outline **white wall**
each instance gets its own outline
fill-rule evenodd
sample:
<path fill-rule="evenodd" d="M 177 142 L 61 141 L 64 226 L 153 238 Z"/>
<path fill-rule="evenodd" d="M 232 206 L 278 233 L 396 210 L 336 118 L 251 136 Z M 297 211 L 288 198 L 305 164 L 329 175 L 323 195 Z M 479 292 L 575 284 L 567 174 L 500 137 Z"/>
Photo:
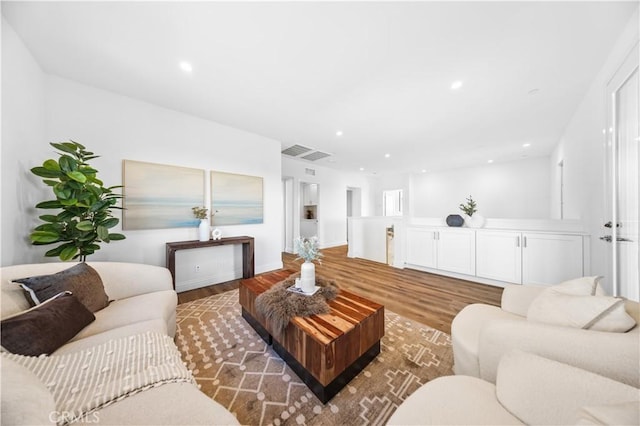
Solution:
<path fill-rule="evenodd" d="M 301 214 L 300 209 L 300 182 L 319 183 L 319 198 L 317 211 L 318 219 L 318 238 L 321 247 L 331 247 L 347 244 L 347 188 L 361 188 L 363 199 L 369 199 L 369 184 L 366 178 L 358 173 L 347 173 L 302 161 L 283 157 L 282 162 L 282 178 L 292 178 L 293 208 L 293 236 L 299 235 Z M 367 215 L 371 213 L 367 205 L 362 205 L 362 215 Z M 315 177 L 304 173 L 307 168 L 315 169 Z"/>
<path fill-rule="evenodd" d="M 566 128 L 555 151 L 551 156 L 549 166 L 554 177 L 551 182 L 552 188 L 558 188 L 558 175 L 554 173 L 560 160 L 564 161 L 564 206 L 565 218 L 583 220 L 591 236 L 591 274 L 605 276 L 605 285 L 611 290 L 607 277 L 606 255 L 611 246 L 597 238 L 604 233 L 603 225 L 608 219 L 605 214 L 605 190 L 604 186 L 605 166 L 605 136 L 602 131 L 606 128 L 606 106 L 605 89 L 607 83 L 632 48 L 638 48 L 637 44 L 639 37 L 638 10 L 633 14 L 607 59 Z M 552 213 L 559 211 L 556 199 L 551 205 Z"/>
<path fill-rule="evenodd" d="M 411 175 L 407 173 L 393 174 L 377 176 L 369 176 L 369 180 L 371 187 L 371 195 L 367 203 L 370 207 L 373 216 L 383 216 L 383 191 L 403 189 L 403 206 L 404 216 L 410 215 L 411 207 L 410 208 L 412 191 L 411 186 Z"/>
<path fill-rule="evenodd" d="M 248 235 L 255 237 L 255 264 L 257 273 L 281 267 L 282 204 L 280 150 L 280 143 L 260 136 L 57 77 L 33 72 L 38 67 L 24 58 L 28 53 L 10 30 L 7 39 L 3 30 L 3 78 L 11 79 L 12 86 L 3 84 L 3 89 L 12 89 L 3 92 L 3 123 L 12 123 L 8 131 L 3 125 L 2 166 L 3 187 L 2 206 L 3 244 L 7 242 L 2 259 L 3 265 L 9 264 L 46 261 L 42 254 L 53 246 L 34 247 L 25 239 L 38 219 L 32 206 L 48 195 L 39 179 L 31 178 L 29 169 L 56 155 L 47 142 L 74 139 L 102 157 L 91 162 L 100 172 L 99 177 L 109 186 L 123 183 L 122 160 L 127 159 L 260 176 L 264 178 L 264 224 L 221 227 L 224 236 Z M 102 249 L 91 256 L 91 260 L 129 261 L 165 266 L 165 242 L 197 239 L 196 227 L 190 228 L 126 231 L 127 240 L 102 245 Z M 241 277 L 241 247 L 226 246 L 178 253 L 177 279 L 191 286 Z M 30 103 L 13 100 L 25 95 L 36 98 Z M 194 274 L 194 264 L 201 264 L 200 274 Z M 13 88 L 14 81 L 19 75 L 18 87 Z M 15 137 L 22 132 L 29 132 L 23 137 Z"/>
<path fill-rule="evenodd" d="M 45 140 L 45 79 L 41 68 L 3 16 L 2 21 L 2 80 L 1 181 L 1 244 L 0 257 L 2 266 L 34 260 L 28 236 L 29 230 L 38 225 L 37 212 L 33 206 L 46 197 L 48 190 L 35 175 L 28 170 L 37 165 L 31 160 L 51 151 L 40 146 Z"/>
<path fill-rule="evenodd" d="M 549 218 L 549 182 L 548 157 L 539 157 L 504 163 L 489 164 L 481 166 L 411 175 L 404 181 L 396 177 L 377 186 L 376 200 L 380 200 L 383 189 L 405 188 L 405 204 L 409 205 L 406 215 L 414 217 L 436 217 L 443 218 L 451 214 L 461 214 L 459 204 L 464 202 L 471 194 L 478 205 L 478 213 L 487 218 L 534 219 L 542 219 Z M 380 203 L 376 201 L 376 211 Z"/>

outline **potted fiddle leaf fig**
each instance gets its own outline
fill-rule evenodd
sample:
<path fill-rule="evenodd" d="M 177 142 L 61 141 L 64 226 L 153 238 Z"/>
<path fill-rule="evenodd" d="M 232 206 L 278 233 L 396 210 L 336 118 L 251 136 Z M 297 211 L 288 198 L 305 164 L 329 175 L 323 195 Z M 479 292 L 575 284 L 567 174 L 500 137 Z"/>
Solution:
<path fill-rule="evenodd" d="M 38 217 L 45 223 L 36 227 L 30 235 L 33 245 L 61 244 L 45 253 L 46 257 L 58 257 L 64 261 L 75 259 L 84 262 L 87 256 L 100 249 L 99 243 L 126 239 L 124 235 L 119 233 L 110 233 L 109 230 L 118 224 L 120 220 L 112 216 L 112 209 L 122 209 L 115 205 L 122 196 L 112 191 L 123 186 L 105 187 L 97 175 L 98 171 L 89 165 L 88 161 L 99 157 L 75 141 L 49 144 L 57 149 L 58 159 L 47 159 L 42 166 L 32 168 L 30 172 L 42 178 L 44 183 L 52 189 L 56 199 L 38 203 L 35 208 L 57 210 L 57 214 L 46 214 Z"/>

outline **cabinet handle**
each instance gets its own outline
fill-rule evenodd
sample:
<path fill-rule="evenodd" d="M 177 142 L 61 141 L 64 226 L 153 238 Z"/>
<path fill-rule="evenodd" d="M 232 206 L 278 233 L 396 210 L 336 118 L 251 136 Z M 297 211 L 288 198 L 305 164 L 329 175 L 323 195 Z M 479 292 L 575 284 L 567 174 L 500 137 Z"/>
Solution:
<path fill-rule="evenodd" d="M 518 247 L 519 249 L 520 245 L 520 236 L 517 236 L 516 239 L 516 247 Z"/>
<path fill-rule="evenodd" d="M 523 238 L 523 248 L 527 248 L 527 238 L 525 235 Z"/>

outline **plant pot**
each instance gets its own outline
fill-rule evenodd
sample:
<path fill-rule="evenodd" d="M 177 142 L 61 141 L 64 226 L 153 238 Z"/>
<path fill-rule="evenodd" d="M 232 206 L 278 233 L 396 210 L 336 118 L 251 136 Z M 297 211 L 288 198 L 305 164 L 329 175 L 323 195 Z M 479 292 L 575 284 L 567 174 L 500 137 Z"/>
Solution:
<path fill-rule="evenodd" d="M 200 223 L 198 229 L 199 241 L 207 241 L 209 240 L 209 236 L 210 228 L 207 219 L 200 219 Z"/>
<path fill-rule="evenodd" d="M 309 293 L 313 292 L 315 288 L 316 283 L 315 276 L 315 266 L 313 262 L 305 261 L 301 266 L 300 287 L 304 292 Z"/>
<path fill-rule="evenodd" d="M 485 218 L 476 212 L 473 216 L 466 216 L 465 214 L 465 225 L 466 223 L 469 228 L 481 228 L 484 226 L 485 222 Z"/>

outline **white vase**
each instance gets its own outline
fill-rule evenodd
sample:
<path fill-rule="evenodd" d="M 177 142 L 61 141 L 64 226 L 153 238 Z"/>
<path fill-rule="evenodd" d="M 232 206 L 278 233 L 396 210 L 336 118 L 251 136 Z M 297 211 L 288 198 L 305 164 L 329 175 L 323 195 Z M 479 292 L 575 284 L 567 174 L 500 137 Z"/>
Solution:
<path fill-rule="evenodd" d="M 485 218 L 476 212 L 473 216 L 471 216 L 465 215 L 465 223 L 468 227 L 473 228 L 481 228 L 484 226 L 485 222 Z"/>
<path fill-rule="evenodd" d="M 315 266 L 313 262 L 305 261 L 301 266 L 300 287 L 304 292 L 309 293 L 313 292 L 316 284 L 315 279 Z"/>
<path fill-rule="evenodd" d="M 207 219 L 200 219 L 200 223 L 198 229 L 199 241 L 207 241 L 209 240 L 209 236 L 210 228 Z"/>

